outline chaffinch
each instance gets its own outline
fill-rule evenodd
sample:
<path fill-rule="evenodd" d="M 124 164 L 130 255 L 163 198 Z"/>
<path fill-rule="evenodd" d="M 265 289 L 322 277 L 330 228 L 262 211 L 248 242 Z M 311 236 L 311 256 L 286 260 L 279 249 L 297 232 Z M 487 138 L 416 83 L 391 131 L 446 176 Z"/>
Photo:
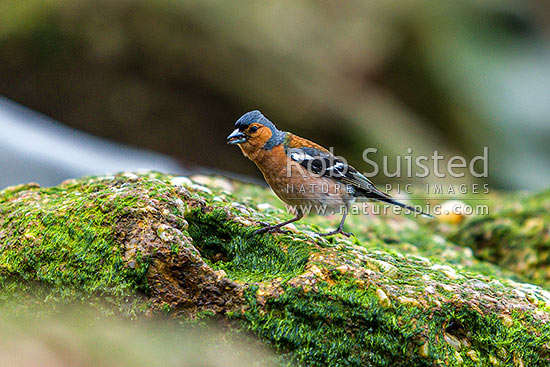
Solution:
<path fill-rule="evenodd" d="M 358 199 L 372 199 L 392 204 L 428 216 L 417 209 L 397 201 L 375 187 L 370 180 L 354 168 L 335 156 L 322 146 L 288 132 L 281 131 L 259 111 L 255 110 L 245 114 L 236 121 L 234 130 L 227 138 L 229 144 L 238 145 L 245 156 L 254 162 L 261 171 L 266 181 L 278 197 L 293 208 L 296 214 L 294 218 L 278 224 L 265 226 L 254 233 L 277 232 L 285 232 L 280 228 L 298 220 L 311 211 L 321 214 L 337 211 L 343 212 L 343 216 L 337 230 L 319 234 L 325 236 L 340 234 L 350 237 L 352 233 L 344 232 L 343 227 L 350 206 Z"/>

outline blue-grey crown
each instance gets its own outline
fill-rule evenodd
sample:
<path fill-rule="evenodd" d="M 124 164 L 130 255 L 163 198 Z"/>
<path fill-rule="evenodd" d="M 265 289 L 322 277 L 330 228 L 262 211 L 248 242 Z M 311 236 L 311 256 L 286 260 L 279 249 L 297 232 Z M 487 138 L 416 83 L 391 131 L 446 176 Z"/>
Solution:
<path fill-rule="evenodd" d="M 242 131 L 246 130 L 249 125 L 253 123 L 258 123 L 264 126 L 269 128 L 272 132 L 272 136 L 266 143 L 262 148 L 269 150 L 278 145 L 283 143 L 286 135 L 286 133 L 277 129 L 275 125 L 268 119 L 258 110 L 253 110 L 242 115 L 235 123 L 235 127 Z"/>

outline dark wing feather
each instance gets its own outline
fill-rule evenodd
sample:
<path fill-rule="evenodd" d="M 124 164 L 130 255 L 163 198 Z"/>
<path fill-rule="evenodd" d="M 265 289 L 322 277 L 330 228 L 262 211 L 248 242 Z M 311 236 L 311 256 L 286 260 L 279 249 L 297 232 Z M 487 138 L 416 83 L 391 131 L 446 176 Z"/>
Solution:
<path fill-rule="evenodd" d="M 352 193 L 356 193 L 360 196 L 365 196 L 375 198 L 389 198 L 389 196 L 377 189 L 371 181 L 351 166 L 326 150 L 320 150 L 314 147 L 300 147 L 298 148 L 287 148 L 286 154 L 294 161 L 298 163 L 316 175 L 323 177 L 331 178 L 348 186 L 348 192 Z"/>

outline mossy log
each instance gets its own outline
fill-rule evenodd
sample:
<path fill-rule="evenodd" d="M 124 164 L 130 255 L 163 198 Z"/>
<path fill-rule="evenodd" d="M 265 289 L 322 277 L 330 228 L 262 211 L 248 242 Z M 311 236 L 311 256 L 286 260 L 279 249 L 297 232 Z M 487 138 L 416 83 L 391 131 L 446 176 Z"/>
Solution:
<path fill-rule="evenodd" d="M 290 235 L 253 235 L 259 221 L 275 221 L 289 217 L 277 205 L 267 189 L 214 177 L 176 177 L 153 173 L 136 175 L 128 173 L 115 176 L 70 180 L 50 189 L 31 184 L 8 188 L 0 193 L 0 277 L 3 303 L 31 308 L 48 303 L 85 302 L 124 316 L 138 318 L 152 314 L 164 314 L 187 319 L 210 317 L 227 320 L 232 328 L 251 332 L 276 350 L 282 364 L 315 366 L 547 366 L 550 362 L 550 294 L 542 288 L 512 280 L 507 270 L 476 258 L 470 250 L 446 240 L 426 220 L 401 217 L 352 217 L 349 224 L 357 235 L 353 241 L 339 237 L 327 239 L 315 235 L 311 230 L 337 223 L 337 218 L 309 218 L 293 227 Z"/>

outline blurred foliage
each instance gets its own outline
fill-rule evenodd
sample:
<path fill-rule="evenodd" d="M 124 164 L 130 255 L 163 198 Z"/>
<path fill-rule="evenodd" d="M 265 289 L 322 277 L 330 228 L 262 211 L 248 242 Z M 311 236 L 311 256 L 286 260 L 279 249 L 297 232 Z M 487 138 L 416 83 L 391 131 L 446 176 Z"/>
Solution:
<path fill-rule="evenodd" d="M 447 157 L 459 153 L 471 158 L 481 153 L 483 146 L 490 146 L 490 182 L 500 187 L 540 187 L 550 180 L 548 141 L 550 134 L 550 78 L 547 21 L 538 14 L 545 9 L 544 1 L 475 0 L 451 1 L 408 0 L 397 2 L 359 1 L 338 2 L 272 1 L 121 0 L 117 1 L 52 0 L 0 1 L 0 93 L 79 129 L 173 155 L 186 164 L 216 167 L 226 170 L 258 175 L 254 167 L 224 143 L 234 121 L 245 111 L 259 108 L 281 128 L 303 135 L 335 149 L 360 169 L 367 169 L 360 153 L 367 147 L 374 147 L 391 158 L 411 147 L 414 155 L 431 155 L 436 148 Z"/>

